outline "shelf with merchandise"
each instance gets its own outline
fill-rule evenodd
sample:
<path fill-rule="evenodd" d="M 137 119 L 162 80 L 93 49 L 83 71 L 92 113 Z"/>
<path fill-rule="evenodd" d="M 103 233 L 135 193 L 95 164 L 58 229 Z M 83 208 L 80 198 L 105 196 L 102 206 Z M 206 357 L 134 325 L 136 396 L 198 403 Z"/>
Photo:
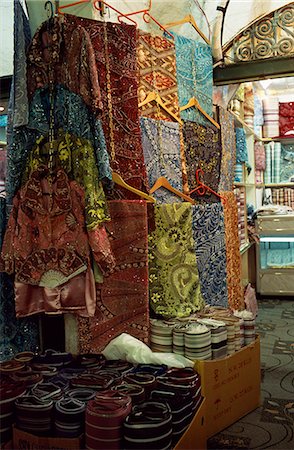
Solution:
<path fill-rule="evenodd" d="M 235 112 L 230 111 L 235 120 L 235 124 L 240 127 L 243 127 L 247 135 L 253 136 L 256 141 L 267 142 L 273 141 L 272 140 L 272 138 L 264 138 L 257 135 L 254 131 L 247 123 L 234 113 Z"/>
<path fill-rule="evenodd" d="M 294 189 L 294 182 L 283 182 L 279 183 L 256 183 L 255 187 L 258 188 L 271 187 L 275 188 L 282 187 L 293 187 Z"/>

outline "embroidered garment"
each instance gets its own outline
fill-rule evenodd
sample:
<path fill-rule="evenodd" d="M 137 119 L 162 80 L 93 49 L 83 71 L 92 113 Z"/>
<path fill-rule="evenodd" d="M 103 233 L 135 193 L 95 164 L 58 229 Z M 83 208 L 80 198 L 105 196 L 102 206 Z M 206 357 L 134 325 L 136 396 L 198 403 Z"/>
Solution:
<path fill-rule="evenodd" d="M 231 113 L 220 106 L 218 109 L 219 122 L 221 127 L 220 135 L 221 133 L 221 157 L 220 178 L 218 190 L 227 190 L 229 191 L 233 189 L 234 179 L 234 170 L 236 162 L 236 142 L 234 126 L 234 119 Z"/>
<path fill-rule="evenodd" d="M 15 280 L 21 283 L 55 288 L 83 272 L 87 269 L 89 262 L 90 245 L 96 262 L 103 271 L 113 268 L 114 263 L 108 239 L 104 228 L 98 228 L 86 234 L 84 226 L 84 190 L 75 182 L 70 182 L 62 169 L 57 170 L 55 182 L 51 185 L 53 196 L 45 194 L 50 193 L 49 172 L 45 166 L 40 166 L 37 170 L 33 171 L 27 183 L 18 193 L 14 200 L 14 206 L 10 215 L 2 249 L 3 270 L 10 274 L 15 272 Z"/>
<path fill-rule="evenodd" d="M 115 270 L 108 276 L 104 278 L 103 284 L 97 286 L 97 307 L 94 319 L 79 319 L 79 329 L 80 351 L 85 352 L 100 352 L 114 338 L 123 332 L 128 333 L 148 344 L 149 315 L 148 310 L 148 282 L 147 259 L 147 211 L 145 202 L 139 201 L 109 201 L 111 220 L 109 227 L 111 234 L 111 244 L 116 260 Z"/>
<path fill-rule="evenodd" d="M 150 92 L 158 92 L 164 104 L 170 110 L 180 119 L 177 87 L 175 49 L 174 43 L 162 36 L 149 34 L 139 30 L 139 36 L 137 48 L 137 62 L 139 70 L 139 76 L 138 99 L 139 103 L 143 101 Z M 140 111 L 141 115 L 151 118 L 165 120 L 172 120 L 169 114 L 154 104 L 150 103 L 141 107 Z"/>
<path fill-rule="evenodd" d="M 221 156 L 221 146 L 218 131 L 213 127 L 205 127 L 192 122 L 184 122 L 183 129 L 185 144 L 185 153 L 187 164 L 187 171 L 189 187 L 189 191 L 196 187 L 196 169 L 201 168 L 204 172 L 203 181 L 205 184 L 216 192 L 218 192 L 218 187 L 220 178 Z M 190 196 L 198 202 L 210 203 L 217 202 L 220 199 L 208 191 L 204 196 L 200 196 L 195 193 Z"/>
<path fill-rule="evenodd" d="M 85 27 L 90 37 L 94 50 L 100 85 L 103 105 L 102 122 L 108 149 L 111 158 L 110 162 L 112 170 L 120 174 L 125 182 L 138 189 L 146 192 L 148 186 L 141 139 L 139 118 L 137 89 L 138 89 L 136 56 L 137 40 L 136 27 L 131 25 L 99 22 L 99 21 L 77 17 L 72 15 L 66 15 L 73 29 L 77 26 Z M 129 191 L 115 187 L 119 193 L 127 198 L 139 198 Z"/>
<path fill-rule="evenodd" d="M 246 140 L 246 136 L 244 128 L 238 127 L 235 128 L 236 144 L 236 162 L 239 164 L 245 163 L 248 173 L 250 173 L 252 169 L 248 159 L 248 152 Z"/>
<path fill-rule="evenodd" d="M 177 123 L 151 119 L 147 118 L 141 118 L 140 122 L 141 124 L 143 151 L 150 186 L 153 186 L 156 181 L 160 176 L 164 176 L 174 188 L 182 191 L 182 177 L 181 164 L 180 145 L 179 124 Z M 164 188 L 155 191 L 153 195 L 159 203 L 170 203 L 182 201 L 180 197 Z"/>
<path fill-rule="evenodd" d="M 71 91 L 81 96 L 86 104 L 91 107 L 93 111 L 97 113 L 102 106 L 100 89 L 98 79 L 98 72 L 95 62 L 94 52 L 89 35 L 83 27 L 77 24 L 74 28 L 69 24 L 65 16 L 51 18 L 48 26 L 48 21 L 41 24 L 34 36 L 28 51 L 27 60 L 28 60 L 27 73 L 28 92 L 31 99 L 37 88 L 48 86 L 50 81 L 56 84 L 62 84 Z"/>
<path fill-rule="evenodd" d="M 201 309 L 204 305 L 203 297 L 201 293 L 199 276 L 197 267 L 195 251 L 195 245 L 192 234 L 192 205 L 189 203 L 176 203 L 165 205 L 154 205 L 155 221 L 155 230 L 149 234 L 149 289 L 150 305 L 154 312 L 165 317 L 185 317 Z"/>
<path fill-rule="evenodd" d="M 237 310 L 244 309 L 244 298 L 243 289 L 241 283 L 241 260 L 239 244 L 238 229 L 238 212 L 237 203 L 233 192 L 221 192 L 221 194 L 226 200 L 223 206 L 224 214 L 225 233 L 226 253 L 227 288 L 228 292 L 228 303 L 230 308 Z"/>
<path fill-rule="evenodd" d="M 263 143 L 259 141 L 256 141 L 254 144 L 254 149 L 255 165 L 255 169 L 260 171 L 264 171 L 266 167 L 266 161 L 265 148 Z"/>
<path fill-rule="evenodd" d="M 108 212 L 104 193 L 95 162 L 95 158 L 93 148 L 89 141 L 61 131 L 53 142 L 53 147 L 56 167 L 62 167 L 65 171 L 71 180 L 75 180 L 79 184 L 85 189 L 85 204 L 87 229 L 93 229 L 99 226 L 104 222 L 110 220 Z M 48 163 L 49 143 L 42 135 L 37 141 L 29 156 L 23 181 L 27 180 L 31 171 L 37 169 L 40 165 Z"/>
<path fill-rule="evenodd" d="M 279 106 L 279 135 L 282 136 L 293 136 L 294 134 L 294 102 L 282 103 L 280 101 Z"/>
<path fill-rule="evenodd" d="M 224 217 L 222 203 L 209 205 L 197 205 L 193 206 L 193 214 L 192 218 L 193 236 L 195 243 L 195 249 L 201 286 L 201 291 L 206 304 L 228 307 L 228 296 L 226 274 L 226 253 L 225 240 Z"/>
<path fill-rule="evenodd" d="M 175 41 L 177 75 L 179 100 L 180 107 L 186 105 L 192 97 L 195 97 L 206 113 L 212 116 L 213 104 L 212 96 L 213 94 L 213 63 L 211 49 L 210 45 L 172 33 Z M 181 119 L 193 121 L 206 126 L 210 123 L 197 108 L 193 107 L 180 112 Z"/>

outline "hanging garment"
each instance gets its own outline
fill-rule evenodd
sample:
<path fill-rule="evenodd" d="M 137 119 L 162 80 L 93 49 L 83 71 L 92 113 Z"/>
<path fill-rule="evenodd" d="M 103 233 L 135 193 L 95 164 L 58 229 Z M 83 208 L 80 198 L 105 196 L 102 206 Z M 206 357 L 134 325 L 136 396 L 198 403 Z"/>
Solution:
<path fill-rule="evenodd" d="M 220 106 L 218 109 L 219 122 L 221 127 L 220 131 L 221 137 L 221 157 L 220 178 L 218 190 L 227 190 L 229 191 L 233 189 L 234 179 L 234 170 L 236 162 L 236 143 L 234 127 L 234 119 L 231 113 Z"/>
<path fill-rule="evenodd" d="M 196 171 L 199 167 L 204 171 L 203 182 L 217 193 L 218 189 L 220 177 L 221 155 L 221 146 L 218 131 L 213 127 L 205 127 L 192 122 L 184 122 L 183 130 L 185 145 L 185 153 L 187 165 L 187 171 L 189 190 L 191 190 L 196 187 Z M 209 192 L 203 196 L 200 196 L 195 193 L 190 195 L 196 202 L 203 203 L 209 203 L 218 202 L 219 198 Z"/>
<path fill-rule="evenodd" d="M 78 26 L 85 27 L 90 37 L 94 50 L 103 104 L 102 123 L 108 150 L 110 154 L 110 162 L 112 170 L 120 174 L 125 182 L 138 189 L 146 192 L 148 185 L 140 132 L 137 89 L 138 89 L 136 56 L 137 40 L 137 31 L 135 26 L 124 24 L 107 23 L 94 20 L 81 18 L 66 14 L 67 21 L 71 23 L 73 29 Z M 126 198 L 138 198 L 130 192 L 115 186 L 120 195 Z"/>
<path fill-rule="evenodd" d="M 109 201 L 111 220 L 109 227 L 111 234 L 111 246 L 117 262 L 113 272 L 104 278 L 103 284 L 97 285 L 97 304 L 95 316 L 92 320 L 79 318 L 79 339 L 80 351 L 98 353 L 114 338 L 124 332 L 148 343 L 149 316 L 148 309 L 148 281 L 147 258 L 147 213 L 146 202 L 139 200 L 135 201 Z"/>
<path fill-rule="evenodd" d="M 239 310 L 244 309 L 244 298 L 243 289 L 241 283 L 241 261 L 238 231 L 238 209 L 236 200 L 233 192 L 221 192 L 221 194 L 226 200 L 223 206 L 224 214 L 225 234 L 226 256 L 227 285 L 228 295 L 228 303 L 229 307 L 235 310 Z"/>
<path fill-rule="evenodd" d="M 255 167 L 255 169 L 260 171 L 264 171 L 266 167 L 266 161 L 265 148 L 263 143 L 259 141 L 255 141 L 254 146 Z"/>
<path fill-rule="evenodd" d="M 149 234 L 149 290 L 150 306 L 154 312 L 165 317 L 185 317 L 201 309 L 204 305 L 203 298 L 201 292 L 192 232 L 192 205 L 189 203 L 177 203 L 179 204 L 155 205 L 154 209 L 155 219 L 155 230 Z"/>
<path fill-rule="evenodd" d="M 76 24 L 74 28 L 69 24 L 65 16 L 58 16 L 46 21 L 39 27 L 34 36 L 30 45 L 27 56 L 28 65 L 27 68 L 27 78 L 29 99 L 31 99 L 36 89 L 48 86 L 50 82 L 57 84 L 62 84 L 71 91 L 81 96 L 86 104 L 97 114 L 102 107 L 101 98 L 101 94 L 98 79 L 98 72 L 95 62 L 94 52 L 89 35 L 85 29 L 80 25 Z"/>
<path fill-rule="evenodd" d="M 178 123 L 164 121 L 151 119 L 145 117 L 140 119 L 144 157 L 150 186 L 153 186 L 156 181 L 159 177 L 164 176 L 174 188 L 182 191 L 182 172 L 181 168 L 180 139 L 180 132 Z M 154 192 L 154 196 L 159 203 L 170 203 L 182 201 L 181 198 L 166 189 L 163 188 Z"/>
<path fill-rule="evenodd" d="M 85 195 L 86 223 L 88 229 L 94 229 L 100 226 L 104 222 L 110 220 L 108 212 L 104 193 L 102 185 L 99 179 L 98 171 L 96 166 L 93 148 L 90 142 L 75 136 L 68 133 L 63 133 L 61 129 L 53 143 L 54 158 L 56 167 L 62 167 L 70 179 L 75 181 L 85 189 Z M 27 161 L 25 172 L 23 176 L 23 182 L 26 182 L 31 172 L 38 167 L 48 161 L 49 149 L 50 144 L 42 135 L 36 142 L 34 147 L 31 151 Z"/>
<path fill-rule="evenodd" d="M 279 135 L 282 136 L 293 136 L 294 134 L 294 102 L 281 103 L 280 101 L 279 106 Z"/>
<path fill-rule="evenodd" d="M 262 125 L 264 124 L 263 109 L 262 99 L 255 94 L 254 97 L 254 133 L 258 135 L 260 137 L 262 137 Z"/>
<path fill-rule="evenodd" d="M 138 98 L 139 103 L 143 101 L 150 92 L 157 92 L 160 96 L 165 106 L 175 114 L 180 119 L 176 73 L 176 65 L 175 48 L 174 43 L 160 35 L 152 35 L 139 30 L 139 37 L 137 47 L 137 63 L 139 70 L 139 75 Z M 154 104 L 150 103 L 141 107 L 140 111 L 141 115 L 151 118 L 163 120 L 171 120 L 171 117 L 161 108 Z"/>
<path fill-rule="evenodd" d="M 208 205 L 197 205 L 193 206 L 192 220 L 193 236 L 195 243 L 195 249 L 201 286 L 201 291 L 206 304 L 227 307 L 228 303 L 226 264 L 225 229 L 224 228 L 224 216 L 222 203 Z"/>
<path fill-rule="evenodd" d="M 212 116 L 213 110 L 213 102 L 212 98 L 213 92 L 213 63 L 211 51 L 211 47 L 207 44 L 183 37 L 173 33 L 175 43 L 177 76 L 179 101 L 180 107 L 186 105 L 192 97 L 196 98 L 201 106 L 209 116 Z M 197 108 L 193 107 L 180 112 L 182 120 L 189 120 L 206 126 L 210 123 Z"/>
<path fill-rule="evenodd" d="M 248 173 L 250 173 L 252 169 L 250 163 L 249 165 L 248 152 L 246 138 L 246 136 L 244 128 L 238 127 L 235 128 L 236 144 L 236 162 L 239 164 L 245 163 Z"/>

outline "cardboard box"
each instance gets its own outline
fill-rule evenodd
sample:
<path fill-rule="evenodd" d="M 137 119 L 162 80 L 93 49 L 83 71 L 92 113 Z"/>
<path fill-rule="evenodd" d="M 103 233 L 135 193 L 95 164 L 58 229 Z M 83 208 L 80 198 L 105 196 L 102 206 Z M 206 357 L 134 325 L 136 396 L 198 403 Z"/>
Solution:
<path fill-rule="evenodd" d="M 257 335 L 256 341 L 252 343 L 231 355 L 223 359 L 210 361 L 201 361 L 197 360 L 195 363 L 195 370 L 201 375 L 202 390 L 202 394 L 205 398 L 205 415 L 206 433 L 208 438 L 229 426 L 248 413 L 257 408 L 260 404 L 260 386 L 261 380 L 260 357 L 260 340 Z"/>
<path fill-rule="evenodd" d="M 44 437 L 40 437 L 27 432 L 21 430 L 14 427 L 13 430 L 13 449 L 16 450 L 59 450 L 76 449 L 80 449 L 84 448 L 83 443 L 83 436 L 76 438 L 72 438 Z"/>
<path fill-rule="evenodd" d="M 204 398 L 190 425 L 175 447 L 174 446 L 174 450 L 206 450 L 207 448 L 206 442 L 207 442 L 206 434 L 205 419 L 205 413 L 206 409 L 205 402 L 205 398 Z"/>

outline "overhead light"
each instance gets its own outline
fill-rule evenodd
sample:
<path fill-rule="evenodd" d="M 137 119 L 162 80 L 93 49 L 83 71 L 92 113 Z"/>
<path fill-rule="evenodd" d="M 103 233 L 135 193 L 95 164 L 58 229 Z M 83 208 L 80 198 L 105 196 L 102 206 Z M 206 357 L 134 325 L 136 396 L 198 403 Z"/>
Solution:
<path fill-rule="evenodd" d="M 1 106 L 0 107 L 0 112 L 3 112 L 5 109 L 5 107 Z"/>
<path fill-rule="evenodd" d="M 270 79 L 266 79 L 264 80 L 260 80 L 260 83 L 263 89 L 266 90 L 272 82 L 272 80 Z"/>

